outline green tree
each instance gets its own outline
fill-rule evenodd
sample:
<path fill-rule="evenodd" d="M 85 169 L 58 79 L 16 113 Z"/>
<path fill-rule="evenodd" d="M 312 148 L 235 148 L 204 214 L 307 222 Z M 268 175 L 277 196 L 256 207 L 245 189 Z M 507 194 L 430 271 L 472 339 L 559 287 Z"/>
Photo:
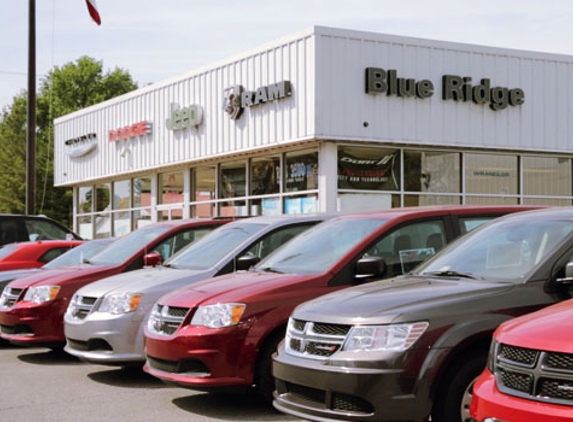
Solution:
<path fill-rule="evenodd" d="M 50 216 L 68 226 L 72 226 L 72 190 L 68 188 L 56 188 L 53 184 L 53 120 L 62 116 L 134 90 L 138 87 L 128 72 L 118 68 L 104 73 L 102 63 L 84 55 L 74 63 L 68 63 L 61 67 L 55 67 L 41 81 L 36 103 L 37 124 L 36 147 L 36 212 Z M 27 93 L 23 92 L 14 98 L 14 102 L 0 113 L 0 212 L 13 213 L 24 213 L 26 194 L 26 151 Z"/>

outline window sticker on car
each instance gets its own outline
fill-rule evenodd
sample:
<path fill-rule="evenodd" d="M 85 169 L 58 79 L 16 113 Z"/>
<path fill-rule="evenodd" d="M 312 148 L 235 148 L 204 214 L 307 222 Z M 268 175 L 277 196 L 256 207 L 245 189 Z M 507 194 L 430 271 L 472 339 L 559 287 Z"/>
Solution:
<path fill-rule="evenodd" d="M 402 268 L 402 272 L 405 274 L 414 268 L 418 264 L 436 253 L 434 247 L 428 247 L 426 248 L 421 248 L 401 250 L 399 252 L 400 261 Z"/>

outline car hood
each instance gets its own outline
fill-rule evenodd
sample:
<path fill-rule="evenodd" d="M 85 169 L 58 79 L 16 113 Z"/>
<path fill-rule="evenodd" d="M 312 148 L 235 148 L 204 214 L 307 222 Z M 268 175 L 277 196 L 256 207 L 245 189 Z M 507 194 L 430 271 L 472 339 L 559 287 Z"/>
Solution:
<path fill-rule="evenodd" d="M 473 300 L 482 300 L 486 296 L 500 293 L 511 289 L 512 285 L 504 283 L 449 277 L 432 278 L 416 276 L 402 276 L 396 278 L 378 281 L 346 289 L 328 294 L 302 304 L 293 311 L 293 317 L 304 320 L 333 323 L 349 324 L 364 323 L 387 323 L 398 320 L 401 315 L 407 315 L 407 318 L 426 318 L 430 309 L 433 315 L 443 309 L 443 314 L 448 314 L 452 305 L 458 306 Z"/>
<path fill-rule="evenodd" d="M 573 300 L 568 300 L 543 309 L 509 321 L 500 326 L 495 335 L 496 340 L 503 343 L 525 348 L 566 353 L 573 353 L 573 344 L 569 335 L 573 330 Z"/>
<path fill-rule="evenodd" d="M 1 271 L 0 274 L 0 283 L 5 282 L 7 282 L 15 279 L 21 277 L 32 274 L 37 272 L 42 271 L 41 268 L 34 268 L 30 269 L 26 269 L 12 270 Z"/>
<path fill-rule="evenodd" d="M 158 303 L 165 305 L 183 307 L 192 307 L 208 303 L 247 301 L 249 297 L 263 294 L 269 296 L 274 293 L 292 291 L 301 283 L 305 283 L 305 290 L 298 287 L 298 291 L 311 291 L 312 287 L 308 282 L 317 276 L 286 274 L 252 271 L 244 271 L 225 275 L 202 281 L 172 292 L 162 297 Z"/>
<path fill-rule="evenodd" d="M 77 294 L 84 296 L 95 297 L 100 297 L 106 294 L 135 293 L 148 293 L 162 291 L 166 293 L 172 290 L 203 279 L 211 277 L 216 269 L 204 270 L 174 269 L 163 267 L 156 267 L 142 269 L 107 277 L 87 285 L 78 290 Z"/>
<path fill-rule="evenodd" d="M 32 286 L 49 284 L 52 285 L 58 285 L 82 279 L 82 278 L 91 279 L 97 278 L 100 274 L 103 276 L 114 271 L 120 271 L 120 267 L 113 266 L 81 264 L 83 265 L 78 265 L 39 271 L 16 279 L 9 283 L 12 288 L 26 288 Z"/>

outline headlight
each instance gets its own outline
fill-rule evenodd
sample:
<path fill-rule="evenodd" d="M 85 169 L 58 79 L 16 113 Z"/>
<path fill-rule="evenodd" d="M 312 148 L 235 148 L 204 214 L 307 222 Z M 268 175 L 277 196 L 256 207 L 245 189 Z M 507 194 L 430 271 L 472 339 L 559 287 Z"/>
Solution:
<path fill-rule="evenodd" d="M 417 322 L 419 323 L 393 325 L 371 326 L 356 326 L 351 329 L 343 346 L 343 350 L 348 351 L 403 351 L 407 349 L 418 340 L 428 327 L 428 322 Z"/>
<path fill-rule="evenodd" d="M 134 312 L 137 308 L 142 298 L 142 294 L 138 293 L 123 293 L 119 294 L 112 294 L 104 296 L 104 297 L 98 309 L 99 312 L 105 312 L 117 315 L 130 312 Z"/>
<path fill-rule="evenodd" d="M 60 290 L 60 286 L 54 286 L 44 285 L 46 286 L 30 287 L 27 291 L 24 297 L 24 301 L 28 301 L 39 304 L 50 301 L 55 299 Z"/>
<path fill-rule="evenodd" d="M 239 322 L 247 305 L 239 303 L 228 303 L 226 304 L 220 304 L 204 306 L 199 307 L 192 318 L 191 325 L 199 325 L 211 328 L 220 328 L 235 325 Z"/>

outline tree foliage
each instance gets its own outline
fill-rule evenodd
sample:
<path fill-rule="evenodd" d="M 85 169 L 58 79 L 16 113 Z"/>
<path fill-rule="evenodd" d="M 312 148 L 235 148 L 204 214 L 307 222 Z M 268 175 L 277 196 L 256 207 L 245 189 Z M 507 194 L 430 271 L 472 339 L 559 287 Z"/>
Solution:
<path fill-rule="evenodd" d="M 50 216 L 68 226 L 72 226 L 72 188 L 53 187 L 53 120 L 62 116 L 134 90 L 138 87 L 128 72 L 118 68 L 104 73 L 102 62 L 84 56 L 61 67 L 54 67 L 41 81 L 36 100 L 37 133 L 36 138 L 36 190 L 35 194 L 36 212 Z M 13 103 L 4 109 L 0 115 L 0 213 L 24 213 L 26 209 L 26 161 L 27 93 L 23 92 L 13 99 Z"/>

